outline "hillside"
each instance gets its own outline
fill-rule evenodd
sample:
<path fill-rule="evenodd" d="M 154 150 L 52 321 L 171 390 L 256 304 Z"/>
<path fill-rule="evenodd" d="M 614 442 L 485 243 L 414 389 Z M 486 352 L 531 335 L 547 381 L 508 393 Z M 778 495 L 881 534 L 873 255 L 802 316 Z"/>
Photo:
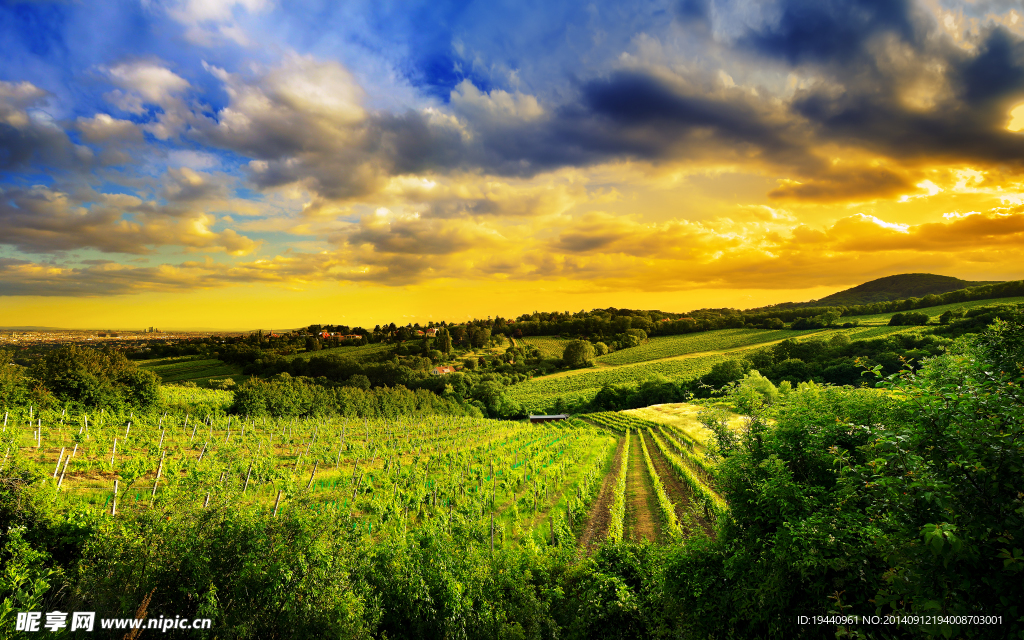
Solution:
<path fill-rule="evenodd" d="M 793 305 L 797 307 L 846 306 L 864 304 L 910 298 L 918 298 L 931 294 L 940 294 L 965 288 L 998 283 L 998 281 L 967 281 L 952 277 L 933 274 L 914 273 L 889 276 L 870 281 L 843 291 L 835 293 L 818 300 Z"/>

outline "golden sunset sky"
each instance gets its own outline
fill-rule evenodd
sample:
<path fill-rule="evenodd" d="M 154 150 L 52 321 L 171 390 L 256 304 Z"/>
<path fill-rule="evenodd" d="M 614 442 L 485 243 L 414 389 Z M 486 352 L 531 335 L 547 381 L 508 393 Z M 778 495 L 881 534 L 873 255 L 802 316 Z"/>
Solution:
<path fill-rule="evenodd" d="M 113 3 L 15 2 L 0 5 L 0 324 L 78 328 L 289 328 L 315 323 L 373 325 L 614 306 L 672 311 L 810 300 L 892 273 L 926 272 L 979 281 L 1024 278 L 1024 14 L 1017 1 L 785 0 L 770 2 L 699 0 L 624 3 L 366 2 L 279 3 L 271 0 L 127 0 Z"/>

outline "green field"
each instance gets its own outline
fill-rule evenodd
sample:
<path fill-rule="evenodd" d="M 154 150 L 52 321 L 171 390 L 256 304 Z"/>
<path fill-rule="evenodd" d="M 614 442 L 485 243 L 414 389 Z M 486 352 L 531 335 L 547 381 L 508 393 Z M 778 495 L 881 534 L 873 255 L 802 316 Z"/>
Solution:
<path fill-rule="evenodd" d="M 508 393 L 510 398 L 521 405 L 525 411 L 534 413 L 547 410 L 559 396 L 571 402 L 589 401 L 605 385 L 637 383 L 649 378 L 663 377 L 670 380 L 692 379 L 707 374 L 715 363 L 725 360 L 727 356 L 719 354 L 710 354 L 652 363 L 642 363 L 605 368 L 579 370 L 536 378 L 511 387 Z"/>
<path fill-rule="evenodd" d="M 565 347 L 573 339 L 565 339 L 552 336 L 528 336 L 516 341 L 530 347 L 535 348 L 539 350 L 543 359 L 561 359 L 563 355 Z"/>
<path fill-rule="evenodd" d="M 715 331 L 671 336 L 655 337 L 638 346 L 617 351 L 597 358 L 597 362 L 609 365 L 625 365 L 697 353 L 720 351 L 803 336 L 822 331 L 815 330 L 792 331 L 788 330 L 738 329 L 726 329 Z"/>
<path fill-rule="evenodd" d="M 912 332 L 920 329 L 920 327 L 906 326 L 869 325 L 858 327 L 838 330 L 839 333 L 843 333 L 850 337 L 851 340 L 864 340 L 878 338 L 899 333 Z"/>
<path fill-rule="evenodd" d="M 153 507 L 202 510 L 212 496 L 215 506 L 222 498 L 253 515 L 267 516 L 284 494 L 281 511 L 287 513 L 330 510 L 333 518 L 357 518 L 367 534 L 404 536 L 408 529 L 428 526 L 444 532 L 453 519 L 463 527 L 495 526 L 497 546 L 542 545 L 550 538 L 551 522 L 571 512 L 576 524 L 560 533 L 570 545 L 581 531 L 615 447 L 616 436 L 580 421 L 550 424 L 436 416 L 366 420 L 335 417 L 299 420 L 256 418 L 173 411 L 197 403 L 223 408 L 230 404 L 231 392 L 173 386 L 162 389 L 171 413 L 127 417 L 115 414 L 33 414 L 45 424 L 83 426 L 83 430 L 50 428 L 40 448 L 26 430 L 9 430 L 0 440 L 10 454 L 3 461 L 39 469 L 44 477 L 68 454 L 61 483 L 60 504 L 95 513 L 110 513 L 115 478 L 121 479 L 117 518 L 131 518 Z M 381 440 L 383 429 L 395 429 L 405 437 Z M 28 406 L 14 409 L 16 423 L 25 422 Z"/>
<path fill-rule="evenodd" d="M 192 387 L 186 387 L 171 384 L 162 386 L 160 391 L 162 401 L 168 406 L 194 406 L 205 405 L 221 409 L 226 411 L 234 402 L 234 395 L 233 391 Z"/>
<path fill-rule="evenodd" d="M 198 384 L 208 382 L 213 378 L 221 379 L 232 378 L 237 384 L 245 380 L 241 367 L 225 363 L 216 359 L 197 359 L 191 355 L 186 357 L 171 358 L 143 361 L 139 363 L 140 367 L 152 371 L 158 375 L 163 383 L 186 382 L 194 382 Z"/>
<path fill-rule="evenodd" d="M 826 337 L 835 333 L 843 333 L 856 340 L 877 338 L 898 333 L 916 331 L 918 327 L 865 326 L 845 329 L 792 331 L 788 330 L 730 329 L 675 336 L 656 337 L 639 346 L 619 351 L 597 358 L 597 367 L 559 372 L 551 375 L 538 377 L 511 387 L 508 392 L 509 398 L 531 414 L 550 410 L 559 397 L 570 406 L 590 401 L 604 385 L 636 384 L 650 378 L 661 378 L 672 381 L 690 380 L 705 375 L 716 363 L 785 339 L 813 339 Z M 551 348 L 569 341 L 556 338 L 530 338 L 530 342 Z"/>
<path fill-rule="evenodd" d="M 356 346 L 338 347 L 316 351 L 302 352 L 294 356 L 285 356 L 290 360 L 297 359 L 308 360 L 314 357 L 337 356 L 351 358 L 358 361 L 367 357 L 376 355 L 383 351 L 393 349 L 394 345 L 383 343 L 377 343 L 363 346 Z"/>
<path fill-rule="evenodd" d="M 1024 297 L 977 300 L 912 310 L 915 312 L 928 314 L 932 322 L 938 322 L 939 316 L 946 311 L 962 308 L 967 309 L 986 306 L 1009 305 L 1024 303 Z M 885 324 L 896 312 L 887 312 L 887 313 L 859 316 L 848 316 L 852 320 L 858 320 L 863 324 Z M 841 321 L 846 321 L 848 317 L 844 317 Z"/>

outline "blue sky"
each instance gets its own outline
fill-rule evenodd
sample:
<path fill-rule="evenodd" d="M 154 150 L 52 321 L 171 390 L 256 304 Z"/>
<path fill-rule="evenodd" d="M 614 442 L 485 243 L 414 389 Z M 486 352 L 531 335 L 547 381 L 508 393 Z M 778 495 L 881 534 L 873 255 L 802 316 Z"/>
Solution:
<path fill-rule="evenodd" d="M 297 322 L 312 308 L 406 304 L 425 317 L 431 301 L 470 315 L 496 305 L 509 314 L 543 296 L 579 307 L 635 304 L 681 311 L 717 301 L 729 291 L 752 304 L 812 297 L 893 272 L 928 271 L 975 279 L 1020 278 L 1013 247 L 1023 241 L 1024 11 L 1011 1 L 891 0 L 678 0 L 671 2 L 288 2 L 272 0 L 125 0 L 105 3 L 0 2 L 0 296 L 22 320 L 75 308 L 85 322 L 103 322 L 104 313 L 148 317 L 152 304 L 174 306 L 208 293 L 226 302 L 209 313 L 225 318 L 243 302 L 298 295 L 293 314 L 274 310 L 282 322 Z"/>

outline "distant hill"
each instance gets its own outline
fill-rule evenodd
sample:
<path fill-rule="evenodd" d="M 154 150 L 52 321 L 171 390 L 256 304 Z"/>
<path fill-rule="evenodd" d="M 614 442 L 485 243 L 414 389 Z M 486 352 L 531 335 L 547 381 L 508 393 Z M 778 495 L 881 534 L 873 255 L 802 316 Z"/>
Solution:
<path fill-rule="evenodd" d="M 952 277 L 932 274 L 916 273 L 889 276 L 870 281 L 849 289 L 835 293 L 818 300 L 792 305 L 796 307 L 847 306 L 911 298 L 919 298 L 929 294 L 941 294 L 970 287 L 999 283 L 1001 281 L 967 281 Z"/>

